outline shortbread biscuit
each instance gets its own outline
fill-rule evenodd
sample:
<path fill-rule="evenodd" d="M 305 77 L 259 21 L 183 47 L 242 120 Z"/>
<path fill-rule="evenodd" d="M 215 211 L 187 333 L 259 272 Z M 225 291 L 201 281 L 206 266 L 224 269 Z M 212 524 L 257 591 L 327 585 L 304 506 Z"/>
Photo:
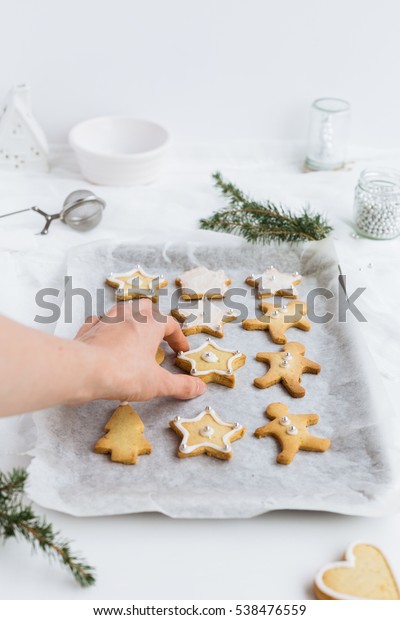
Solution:
<path fill-rule="evenodd" d="M 268 330 L 274 343 L 279 344 L 285 344 L 287 341 L 285 334 L 289 328 L 297 328 L 307 332 L 311 329 L 311 325 L 305 316 L 307 311 L 307 307 L 305 303 L 300 301 L 292 301 L 287 304 L 280 306 L 265 302 L 260 303 L 260 308 L 263 313 L 259 318 L 251 319 L 247 319 L 242 322 L 243 328 L 247 330 Z"/>
<path fill-rule="evenodd" d="M 176 365 L 193 376 L 198 377 L 206 383 L 212 382 L 221 384 L 227 387 L 233 388 L 235 384 L 235 378 L 234 371 L 244 365 L 246 360 L 246 356 L 238 350 L 233 350 L 222 348 L 209 338 L 200 347 L 184 352 L 179 352 L 175 360 Z"/>
<path fill-rule="evenodd" d="M 230 279 L 223 270 L 213 271 L 203 266 L 199 266 L 184 273 L 176 279 L 176 285 L 180 287 L 182 299 L 200 299 L 204 297 L 211 298 L 221 298 L 225 295 L 227 288 L 231 283 Z"/>
<path fill-rule="evenodd" d="M 258 352 L 255 360 L 267 363 L 269 365 L 269 369 L 267 373 L 261 377 L 254 379 L 254 385 L 260 389 L 264 389 L 281 382 L 292 397 L 297 398 L 304 397 L 306 392 L 304 388 L 300 383 L 301 379 L 301 374 L 305 373 L 316 374 L 320 372 L 321 368 L 319 364 L 304 357 L 305 349 L 303 344 L 295 342 L 290 342 L 283 346 L 281 352 Z"/>
<path fill-rule="evenodd" d="M 317 600 L 363 600 L 367 599 L 380 600 L 400 600 L 400 592 L 390 567 L 382 551 L 373 545 L 357 542 L 349 546 L 343 557 L 343 561 L 331 563 L 322 568 L 318 573 L 314 581 L 314 588 Z"/>
<path fill-rule="evenodd" d="M 149 298 L 155 303 L 158 299 L 157 291 L 162 288 L 168 285 L 168 281 L 161 274 L 157 275 L 147 273 L 139 264 L 128 272 L 120 273 L 110 273 L 105 280 L 106 284 L 117 289 L 115 296 L 117 300 L 128 300 L 140 298 Z"/>
<path fill-rule="evenodd" d="M 144 436 L 144 426 L 142 420 L 133 408 L 127 403 L 121 403 L 108 421 L 105 427 L 106 435 L 97 441 L 94 451 L 100 454 L 111 454 L 111 460 L 117 462 L 125 464 L 135 464 L 139 455 L 150 454 L 152 450 L 151 445 Z"/>
<path fill-rule="evenodd" d="M 173 309 L 171 313 L 176 319 L 182 323 L 182 330 L 185 336 L 189 336 L 199 333 L 206 333 L 212 336 L 220 338 L 224 337 L 224 331 L 223 327 L 225 323 L 235 320 L 239 314 L 232 309 L 227 309 L 215 301 L 204 298 L 190 301 L 190 307 Z"/>
<path fill-rule="evenodd" d="M 221 459 L 230 459 L 232 456 L 232 450 L 231 443 L 241 438 L 245 433 L 245 428 L 241 424 L 232 422 L 225 422 L 219 416 L 211 407 L 207 406 L 201 413 L 194 418 L 190 419 L 183 419 L 177 416 L 170 422 L 170 426 L 182 439 L 178 451 L 178 457 L 183 458 L 191 456 L 196 456 L 203 453 Z"/>
<path fill-rule="evenodd" d="M 301 282 L 302 277 L 298 272 L 290 273 L 279 272 L 274 266 L 270 265 L 265 271 L 259 274 L 252 274 L 244 280 L 249 285 L 257 288 L 257 296 L 260 298 L 274 296 L 280 296 L 284 297 L 297 298 L 297 291 L 295 286 Z"/>
<path fill-rule="evenodd" d="M 279 464 L 290 464 L 299 450 L 322 452 L 326 451 L 330 446 L 330 440 L 310 435 L 307 429 L 308 426 L 317 424 L 319 417 L 317 414 L 289 414 L 287 405 L 280 403 L 271 403 L 266 410 L 266 415 L 272 421 L 267 424 L 256 429 L 255 436 L 259 438 L 268 436 L 272 436 L 278 440 L 281 446 L 281 450 L 276 459 Z"/>

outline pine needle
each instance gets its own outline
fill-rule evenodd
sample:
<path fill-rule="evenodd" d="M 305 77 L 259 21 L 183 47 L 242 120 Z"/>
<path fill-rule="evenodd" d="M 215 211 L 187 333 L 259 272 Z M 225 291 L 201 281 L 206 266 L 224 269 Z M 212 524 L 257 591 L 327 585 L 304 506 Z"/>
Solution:
<path fill-rule="evenodd" d="M 311 211 L 306 206 L 299 215 L 295 215 L 288 209 L 280 205 L 276 205 L 269 200 L 264 203 L 254 201 L 231 182 L 225 181 L 218 171 L 212 175 L 216 186 L 228 200 L 228 206 L 216 212 L 212 216 L 200 220 L 200 228 L 205 229 L 235 234 L 243 237 L 251 243 L 267 243 L 272 241 L 283 242 L 281 241 L 294 242 L 325 239 L 333 229 L 322 215 Z"/>
<path fill-rule="evenodd" d="M 59 532 L 54 532 L 52 524 L 48 523 L 45 518 L 35 515 L 31 505 L 23 502 L 23 495 L 28 474 L 24 469 L 15 469 L 8 475 L 0 471 L 0 540 L 9 538 L 24 539 L 29 543 L 35 551 L 41 549 L 50 559 L 55 559 L 68 568 L 77 582 L 83 587 L 95 584 L 94 569 L 71 551 L 68 541 L 61 539 Z"/>

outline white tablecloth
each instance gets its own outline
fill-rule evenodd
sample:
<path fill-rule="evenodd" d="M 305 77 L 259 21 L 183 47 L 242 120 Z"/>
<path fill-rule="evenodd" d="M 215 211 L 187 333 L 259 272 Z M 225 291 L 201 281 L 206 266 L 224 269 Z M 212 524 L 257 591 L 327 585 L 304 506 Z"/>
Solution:
<path fill-rule="evenodd" d="M 0 221 L 0 312 L 31 326 L 36 313 L 35 294 L 42 287 L 60 287 L 65 270 L 66 251 L 75 245 L 105 238 L 136 240 L 152 231 L 168 237 L 172 231 L 186 232 L 188 238 L 197 234 L 198 220 L 225 204 L 212 185 L 211 174 L 216 168 L 256 198 L 275 200 L 296 209 L 309 202 L 314 210 L 325 212 L 335 228 L 334 236 L 342 270 L 346 275 L 349 294 L 358 287 L 367 287 L 356 303 L 368 322 L 359 324 L 396 409 L 400 378 L 399 349 L 400 318 L 397 312 L 400 301 L 398 268 L 400 256 L 400 239 L 379 242 L 352 238 L 352 209 L 354 189 L 360 171 L 367 166 L 388 166 L 400 168 L 400 151 L 353 150 L 353 164 L 345 171 L 302 174 L 302 146 L 297 144 L 263 143 L 176 145 L 167 173 L 157 184 L 145 187 L 127 188 L 92 187 L 81 178 L 73 157 L 65 148 L 54 149 L 52 173 L 48 175 L 28 175 L 0 172 L 0 214 L 36 204 L 50 213 L 60 209 L 67 193 L 79 188 L 91 188 L 108 202 L 101 225 L 88 233 L 78 233 L 59 222 L 54 222 L 48 237 L 35 236 L 43 221 L 34 213 L 26 213 Z M 28 547 L 8 540 L 0 555 L 0 598 L 280 598 L 306 598 L 312 596 L 311 587 L 314 572 L 324 563 L 337 559 L 350 541 L 362 538 L 379 545 L 387 552 L 400 580 L 400 557 L 389 553 L 400 544 L 400 516 L 372 519 L 354 518 L 318 513 L 275 513 L 244 521 L 190 521 L 172 520 L 160 515 L 143 515 L 96 519 L 78 519 L 44 510 L 66 537 L 78 540 L 76 544 L 98 569 L 98 584 L 90 590 L 80 590 L 71 579 L 39 556 L 31 557 Z M 20 456 L 31 440 L 25 431 L 28 418 L 24 416 L 0 421 L 0 467 L 5 470 L 17 464 L 26 464 L 28 456 Z"/>

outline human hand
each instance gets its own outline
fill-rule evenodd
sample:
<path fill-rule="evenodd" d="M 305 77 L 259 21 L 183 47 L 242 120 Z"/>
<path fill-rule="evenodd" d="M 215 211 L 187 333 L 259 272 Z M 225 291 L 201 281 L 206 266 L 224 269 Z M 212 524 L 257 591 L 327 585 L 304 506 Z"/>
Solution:
<path fill-rule="evenodd" d="M 90 317 L 80 329 L 75 339 L 87 345 L 97 360 L 96 369 L 91 386 L 84 400 L 105 399 L 127 401 L 142 401 L 161 396 L 170 396 L 180 399 L 190 399 L 198 396 L 206 390 L 206 384 L 200 379 L 181 374 L 173 374 L 162 368 L 155 361 L 156 352 L 161 341 L 165 339 L 174 351 L 187 351 L 189 347 L 188 342 L 176 320 L 170 316 L 162 315 L 156 306 L 148 299 L 141 299 L 115 305 L 102 319 L 96 316 Z"/>

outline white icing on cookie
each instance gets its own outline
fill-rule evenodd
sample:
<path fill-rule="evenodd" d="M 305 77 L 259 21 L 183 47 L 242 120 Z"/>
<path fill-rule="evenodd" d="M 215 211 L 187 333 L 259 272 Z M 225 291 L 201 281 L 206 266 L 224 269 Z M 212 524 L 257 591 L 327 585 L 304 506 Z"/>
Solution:
<path fill-rule="evenodd" d="M 181 443 L 178 450 L 186 454 L 194 451 L 200 447 L 206 446 L 214 449 L 219 452 L 226 453 L 231 452 L 232 448 L 230 444 L 230 438 L 244 427 L 238 423 L 224 422 L 214 410 L 210 407 L 206 407 L 203 411 L 194 418 L 186 418 L 174 419 L 174 426 L 181 432 L 182 436 Z M 205 440 L 193 445 L 188 445 L 190 434 L 186 427 L 184 425 L 185 423 L 190 424 L 201 420 L 207 416 L 211 416 L 216 425 L 225 427 L 229 430 L 222 437 L 223 446 L 217 445 L 211 441 L 206 441 L 209 439 L 215 434 L 215 430 L 211 428 L 212 434 L 208 435 L 202 432 L 206 428 L 211 426 L 211 422 L 207 424 L 200 430 L 199 434 L 205 437 Z"/>
<path fill-rule="evenodd" d="M 228 311 L 211 300 L 202 298 L 196 301 L 196 306 L 189 309 L 183 308 L 178 309 L 179 314 L 185 319 L 182 328 L 201 326 L 209 327 L 213 331 L 222 331 L 222 324 L 227 319 L 237 318 L 238 313 L 230 309 Z"/>
<path fill-rule="evenodd" d="M 206 351 L 208 352 L 204 352 L 201 356 L 201 359 L 209 363 L 214 363 L 219 361 L 218 357 L 212 352 L 210 351 Z"/>
<path fill-rule="evenodd" d="M 212 426 L 206 425 L 199 431 L 200 435 L 204 436 L 205 437 L 211 437 L 215 434 L 215 430 L 211 427 Z"/>
<path fill-rule="evenodd" d="M 136 267 L 126 272 L 109 274 L 107 277 L 108 282 L 118 286 L 118 290 L 121 294 L 131 292 L 136 292 L 151 291 L 155 288 L 159 288 L 165 284 L 166 280 L 161 274 L 151 274 L 147 272 L 138 264 Z"/>
<path fill-rule="evenodd" d="M 178 357 L 185 360 L 189 361 L 191 365 L 190 373 L 195 376 L 200 376 L 205 375 L 211 372 L 221 375 L 233 375 L 233 366 L 232 368 L 233 361 L 243 355 L 240 351 L 227 349 L 221 347 L 208 337 L 206 341 L 196 349 L 192 349 L 186 352 L 179 352 Z M 201 359 L 205 359 L 203 357 L 204 353 L 209 352 L 214 354 L 217 360 L 210 361 L 209 359 L 203 360 L 210 363 L 210 369 L 203 370 L 201 371 L 196 368 L 196 360 L 189 356 L 190 354 L 201 352 Z M 216 369 L 212 368 L 211 364 L 215 363 L 218 359 L 218 351 L 232 354 L 230 358 L 227 361 L 227 365 L 226 369 Z M 210 348 L 215 350 L 210 352 Z"/>
<path fill-rule="evenodd" d="M 329 587 L 324 581 L 324 574 L 330 570 L 338 568 L 350 568 L 354 569 L 356 566 L 356 559 L 354 551 L 358 545 L 375 546 L 364 542 L 358 541 L 351 544 L 347 549 L 344 556 L 344 560 L 326 564 L 316 575 L 314 582 L 318 589 L 324 594 L 335 600 L 366 600 L 358 597 L 336 591 Z M 382 555 L 384 557 L 382 552 L 378 549 Z M 392 570 L 388 567 L 390 571 Z"/>
<path fill-rule="evenodd" d="M 179 277 L 180 284 L 183 294 L 193 295 L 194 294 L 203 296 L 209 293 L 212 295 L 224 295 L 227 289 L 227 283 L 229 279 L 223 270 L 212 271 L 202 265 L 191 270 L 187 271 Z"/>
<path fill-rule="evenodd" d="M 292 295 L 297 295 L 297 290 L 293 283 L 301 281 L 302 276 L 296 272 L 297 273 L 287 273 L 281 272 L 272 266 L 270 266 L 262 274 L 251 274 L 250 279 L 256 282 L 260 293 L 268 293 L 272 295 L 276 294 L 277 292 L 284 291 Z"/>

